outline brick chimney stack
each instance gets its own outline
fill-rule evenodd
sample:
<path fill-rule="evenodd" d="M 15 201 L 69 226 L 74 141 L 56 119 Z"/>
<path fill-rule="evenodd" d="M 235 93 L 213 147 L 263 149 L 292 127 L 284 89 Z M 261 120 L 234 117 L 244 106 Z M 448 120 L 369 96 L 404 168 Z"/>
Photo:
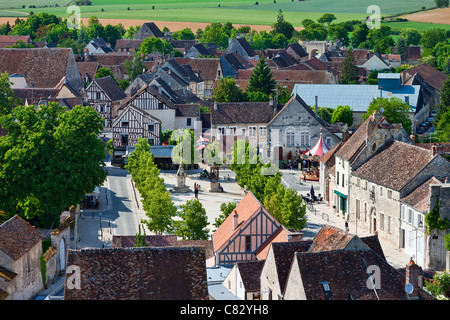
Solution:
<path fill-rule="evenodd" d="M 405 285 L 409 284 L 410 283 L 413 287 L 413 289 L 412 293 L 408 294 L 408 298 L 413 300 L 419 298 L 418 294 L 423 285 L 422 282 L 422 268 L 420 267 L 411 259 L 409 263 L 406 266 L 406 274 L 405 272 L 406 280 Z"/>
<path fill-rule="evenodd" d="M 238 227 L 238 215 L 235 209 L 233 212 L 233 231 L 237 229 L 236 228 Z"/>

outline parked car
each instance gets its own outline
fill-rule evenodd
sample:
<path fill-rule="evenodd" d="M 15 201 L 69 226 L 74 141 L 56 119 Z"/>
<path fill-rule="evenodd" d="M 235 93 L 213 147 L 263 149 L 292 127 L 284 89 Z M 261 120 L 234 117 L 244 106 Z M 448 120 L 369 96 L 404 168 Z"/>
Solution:
<path fill-rule="evenodd" d="M 424 127 L 420 126 L 416 129 L 416 133 L 419 134 L 421 134 L 425 132 L 425 131 Z"/>
<path fill-rule="evenodd" d="M 435 117 L 437 116 L 437 112 L 436 111 L 432 111 L 430 115 L 430 116 L 434 118 Z"/>
<path fill-rule="evenodd" d="M 434 117 L 431 117 L 427 119 L 427 123 L 428 122 L 432 123 L 434 121 Z"/>

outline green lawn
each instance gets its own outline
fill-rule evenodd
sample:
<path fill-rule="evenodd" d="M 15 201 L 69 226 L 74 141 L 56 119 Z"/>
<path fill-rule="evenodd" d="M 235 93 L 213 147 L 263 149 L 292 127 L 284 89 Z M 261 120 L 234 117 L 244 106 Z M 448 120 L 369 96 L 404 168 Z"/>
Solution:
<path fill-rule="evenodd" d="M 290 22 L 297 27 L 301 26 L 301 21 L 307 18 L 317 20 L 322 14 L 327 12 L 334 13 L 338 22 L 349 20 L 363 20 L 372 13 L 367 13 L 367 8 L 371 5 L 378 5 L 382 16 L 409 12 L 420 9 L 423 5 L 428 8 L 435 7 L 434 0 L 341 0 L 337 1 L 325 0 L 294 1 L 288 0 L 264 0 L 154 0 L 92 0 L 92 6 L 81 6 L 81 15 L 84 19 L 95 15 L 99 18 L 124 19 L 133 19 L 155 21 L 178 21 L 211 23 L 216 22 L 230 22 L 238 24 L 271 25 L 276 21 L 277 13 L 281 9 L 286 20 Z M 46 12 L 62 17 L 68 17 L 66 9 L 63 5 L 68 4 L 70 0 L 40 0 L 22 1 L 0 0 L 0 9 L 16 6 L 12 11 L 31 12 Z M 390 27 L 411 27 L 425 30 L 439 25 L 425 23 L 407 22 L 405 23 L 390 23 Z M 44 8 L 39 6 L 59 4 L 61 7 L 50 7 Z M 0 10 L 0 16 L 9 16 L 8 12 Z M 22 2 L 26 2 L 27 8 L 22 10 Z M 38 8 L 28 8 L 31 4 L 36 5 Z M 450 26 L 444 25 L 449 30 Z M 128 6 L 132 10 L 127 10 Z M 255 5 L 256 1 L 260 4 Z"/>

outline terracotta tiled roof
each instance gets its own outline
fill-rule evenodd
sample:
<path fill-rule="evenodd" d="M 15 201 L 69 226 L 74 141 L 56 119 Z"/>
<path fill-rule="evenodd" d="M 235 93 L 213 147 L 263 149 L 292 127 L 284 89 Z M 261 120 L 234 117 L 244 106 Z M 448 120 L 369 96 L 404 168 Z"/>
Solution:
<path fill-rule="evenodd" d="M 115 53 L 101 53 L 89 55 L 87 55 L 84 61 L 87 62 L 98 62 L 100 66 L 105 66 L 103 67 L 112 66 L 116 66 L 121 65 L 127 60 L 133 60 L 133 55 L 131 55 L 125 52 L 119 52 Z"/>
<path fill-rule="evenodd" d="M 403 300 L 407 298 L 404 289 L 405 281 L 403 276 L 372 250 L 333 250 L 335 251 L 313 252 L 299 252 L 295 254 L 295 259 L 299 266 L 300 275 L 303 283 L 307 300 Z M 368 273 L 368 266 L 375 265 L 380 269 L 380 287 L 375 290 L 369 289 L 367 285 Z M 330 290 L 325 292 L 322 283 L 328 282 Z"/>
<path fill-rule="evenodd" d="M 0 225 L 0 251 L 2 252 L 12 259 L 17 260 L 31 249 L 42 241 L 43 236 L 40 232 L 35 230 L 33 226 L 17 215 L 16 215 Z"/>
<path fill-rule="evenodd" d="M 116 101 L 124 99 L 127 97 L 126 95 L 116 82 L 111 76 L 107 76 L 107 77 L 98 78 L 94 80 L 100 87 L 111 100 L 112 101 Z"/>
<path fill-rule="evenodd" d="M 194 72 L 198 72 L 198 76 L 205 81 L 208 80 L 217 80 L 217 70 L 220 64 L 220 59 L 216 58 L 175 58 L 179 65 L 187 64 L 191 67 Z"/>
<path fill-rule="evenodd" d="M 336 153 L 335 155 L 341 157 L 346 160 L 350 161 L 365 144 L 366 139 L 372 132 L 376 128 L 377 124 L 382 122 L 383 118 L 376 123 L 372 114 L 365 120 L 344 144 Z"/>
<path fill-rule="evenodd" d="M 430 191 L 429 184 L 441 184 L 442 182 L 433 176 L 421 185 L 417 187 L 414 191 L 409 194 L 408 196 L 401 198 L 401 202 L 402 201 L 415 208 L 427 214 L 430 209 L 430 205 L 429 201 L 431 196 Z"/>
<path fill-rule="evenodd" d="M 313 243 L 309 251 L 312 252 L 326 251 L 335 250 L 341 250 L 345 249 L 350 242 L 355 236 L 355 235 L 348 233 L 342 231 L 342 230 L 332 226 L 326 225 L 321 228 L 314 238 Z"/>
<path fill-rule="evenodd" d="M 340 148 L 343 144 L 343 142 L 341 142 L 336 145 L 330 150 L 326 153 L 320 157 L 320 162 L 324 163 L 326 166 L 330 166 L 334 165 L 335 158 L 335 154 Z"/>
<path fill-rule="evenodd" d="M 369 159 L 353 172 L 354 176 L 365 179 L 395 190 L 400 190 L 430 162 L 433 158 L 432 152 L 417 146 L 394 140 L 391 140 L 382 147 Z"/>
<path fill-rule="evenodd" d="M 312 240 L 302 240 L 304 241 L 290 242 L 286 242 L 272 243 L 271 247 L 273 252 L 276 270 L 281 291 L 283 292 L 288 278 L 289 272 L 291 265 L 295 252 L 304 252 L 308 251 L 313 242 Z"/>
<path fill-rule="evenodd" d="M 179 241 L 176 235 L 146 235 L 145 240 L 146 246 L 151 247 L 186 247 L 197 246 L 204 247 L 206 251 L 206 259 L 207 259 L 213 256 L 212 243 L 210 240 L 203 240 Z M 112 248 L 129 248 L 134 247 L 136 236 L 120 236 L 114 235 L 112 241 Z"/>
<path fill-rule="evenodd" d="M 139 49 L 140 46 L 143 41 L 144 40 L 128 39 L 117 39 L 115 49 L 117 53 L 118 51 L 119 53 L 120 49 Z"/>
<path fill-rule="evenodd" d="M 42 48 L 32 48 L 28 49 L 0 49 L 0 73 L 7 72 L 11 75 L 13 74 L 24 75 L 29 87 L 42 88 L 53 88 L 67 75 L 68 67 L 72 53 L 72 49 L 64 48 L 54 48 L 50 49 Z"/>
<path fill-rule="evenodd" d="M 77 62 L 77 66 L 80 74 L 80 76 L 84 76 L 86 73 L 90 78 L 90 80 L 94 79 L 96 74 L 99 67 L 99 63 L 97 62 Z"/>
<path fill-rule="evenodd" d="M 179 104 L 175 105 L 177 106 L 176 116 L 191 117 L 199 118 L 200 116 L 200 105 L 196 104 Z"/>
<path fill-rule="evenodd" d="M 444 73 L 431 66 L 426 63 L 421 64 L 413 67 L 402 72 L 403 77 L 402 78 L 404 82 L 406 82 L 417 73 L 420 75 L 423 80 L 428 84 L 435 89 L 439 91 L 442 89 L 444 81 L 449 77 Z"/>
<path fill-rule="evenodd" d="M 1 35 L 0 38 L 0 48 L 6 48 L 6 46 L 9 46 L 14 45 L 19 41 L 21 41 L 25 43 L 31 43 L 31 37 L 28 35 L 20 36 L 22 35 L 17 36 L 13 35 Z"/>
<path fill-rule="evenodd" d="M 236 265 L 239 271 L 244 287 L 246 291 L 260 291 L 260 277 L 262 269 L 264 265 L 265 260 L 261 260 L 257 261 L 253 261 L 237 262 Z"/>
<path fill-rule="evenodd" d="M 219 227 L 212 235 L 214 250 L 216 252 L 231 238 L 248 219 L 260 210 L 264 208 L 257 198 L 255 197 L 251 191 L 249 191 L 236 207 L 235 210 L 238 214 L 238 227 L 233 231 L 233 214 L 230 214 Z"/>
<path fill-rule="evenodd" d="M 233 102 L 229 103 L 217 103 L 217 110 L 214 109 L 214 106 L 211 107 L 212 120 L 212 124 L 222 124 L 245 123 L 268 123 L 273 117 L 275 115 L 274 108 L 270 106 L 269 102 Z"/>
<path fill-rule="evenodd" d="M 81 269 L 81 289 L 64 288 L 64 300 L 206 300 L 208 295 L 206 280 L 205 249 L 200 247 L 145 247 L 141 248 L 109 249 L 74 250 L 69 250 L 67 266 L 75 265 Z"/>

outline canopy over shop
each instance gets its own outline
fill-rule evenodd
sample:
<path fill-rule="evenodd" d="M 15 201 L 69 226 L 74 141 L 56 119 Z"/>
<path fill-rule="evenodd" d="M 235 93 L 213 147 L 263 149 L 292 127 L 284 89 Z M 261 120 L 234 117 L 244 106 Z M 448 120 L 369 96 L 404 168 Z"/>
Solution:
<path fill-rule="evenodd" d="M 319 181 L 319 161 L 321 156 L 330 150 L 330 149 L 327 145 L 324 140 L 321 131 L 320 136 L 318 141 L 314 147 L 309 150 L 303 152 L 299 150 L 299 157 L 301 160 L 299 166 L 301 166 L 301 171 L 300 177 L 302 180 L 315 181 Z"/>

